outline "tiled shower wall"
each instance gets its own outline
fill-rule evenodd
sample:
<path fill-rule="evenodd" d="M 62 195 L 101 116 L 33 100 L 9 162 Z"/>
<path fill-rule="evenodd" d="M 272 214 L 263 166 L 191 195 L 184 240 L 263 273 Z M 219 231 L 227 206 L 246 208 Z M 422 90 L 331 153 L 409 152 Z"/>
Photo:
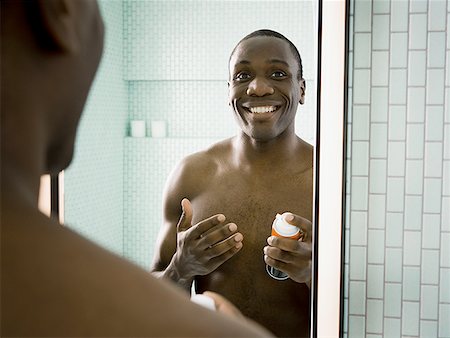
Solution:
<path fill-rule="evenodd" d="M 107 248 L 119 254 L 123 254 L 123 140 L 126 131 L 127 117 L 127 88 L 126 83 L 123 79 L 122 65 L 123 41 L 122 37 L 123 25 L 123 9 L 121 1 L 101 0 L 99 4 L 105 25 L 105 40 L 103 56 L 79 126 L 73 162 L 65 172 L 64 185 L 65 194 L 64 198 L 65 216 L 65 222 L 70 227 Z"/>
<path fill-rule="evenodd" d="M 345 336 L 352 337 L 450 337 L 450 74 L 450 34 L 448 30 L 450 23 L 450 6 L 446 0 L 351 0 L 349 84 L 348 159 L 347 195 L 344 327 Z"/>
<path fill-rule="evenodd" d="M 233 115 L 228 105 L 228 58 L 236 43 L 243 37 L 254 30 L 268 28 L 281 32 L 295 43 L 302 56 L 307 87 L 306 103 L 297 110 L 296 132 L 309 142 L 314 143 L 316 106 L 316 30 L 313 13 L 315 1 L 124 1 L 124 69 L 129 91 L 129 119 L 144 119 L 149 127 L 151 120 L 166 120 L 168 138 L 162 139 L 148 137 L 143 139 L 126 138 L 124 143 L 124 255 L 147 269 L 150 264 L 157 234 L 162 223 L 162 211 L 161 200 L 164 183 L 170 171 L 181 158 L 190 153 L 203 149 L 217 141 L 235 135 L 237 129 Z M 152 136 L 148 126 L 147 135 Z"/>

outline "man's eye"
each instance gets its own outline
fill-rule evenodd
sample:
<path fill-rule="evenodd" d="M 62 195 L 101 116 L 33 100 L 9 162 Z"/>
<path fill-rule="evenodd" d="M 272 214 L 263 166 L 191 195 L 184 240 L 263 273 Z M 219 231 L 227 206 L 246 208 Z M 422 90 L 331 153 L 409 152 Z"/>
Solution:
<path fill-rule="evenodd" d="M 235 77 L 236 80 L 246 80 L 250 78 L 250 74 L 242 72 L 240 73 L 238 73 Z"/>
<path fill-rule="evenodd" d="M 271 76 L 271 77 L 276 78 L 282 78 L 288 75 L 285 72 L 281 71 L 276 71 L 272 73 Z"/>

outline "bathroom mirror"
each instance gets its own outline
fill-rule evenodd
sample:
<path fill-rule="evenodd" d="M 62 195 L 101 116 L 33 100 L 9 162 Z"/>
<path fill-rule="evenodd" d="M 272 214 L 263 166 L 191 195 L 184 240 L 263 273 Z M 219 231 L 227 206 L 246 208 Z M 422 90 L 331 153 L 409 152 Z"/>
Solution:
<path fill-rule="evenodd" d="M 171 170 L 184 156 L 205 148 L 214 143 L 236 134 L 237 126 L 228 104 L 228 58 L 236 43 L 249 32 L 265 28 L 277 31 L 289 38 L 299 49 L 302 59 L 306 90 L 305 105 L 299 105 L 296 120 L 296 132 L 303 139 L 315 146 L 316 140 L 318 69 L 318 2 L 314 0 L 284 1 L 126 1 L 99 1 L 106 28 L 104 54 L 79 127 L 74 159 L 60 183 L 61 215 L 67 225 L 108 249 L 132 261 L 148 270 L 152 261 L 154 246 L 162 221 L 162 195 L 165 182 Z M 131 137 L 131 121 L 143 121 L 145 125 L 135 136 L 143 133 L 145 137 Z M 137 129 L 142 128 L 142 122 L 136 122 Z"/>

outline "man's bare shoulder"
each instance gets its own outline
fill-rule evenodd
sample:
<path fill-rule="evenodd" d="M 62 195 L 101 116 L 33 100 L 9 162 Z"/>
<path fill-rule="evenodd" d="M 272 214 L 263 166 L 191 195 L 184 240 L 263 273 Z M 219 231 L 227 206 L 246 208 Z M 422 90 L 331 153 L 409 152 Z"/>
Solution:
<path fill-rule="evenodd" d="M 297 153 L 296 160 L 297 164 L 301 170 L 302 171 L 311 171 L 313 170 L 314 160 L 314 146 L 299 137 L 298 138 L 297 148 L 296 155 Z"/>
<path fill-rule="evenodd" d="M 187 156 L 181 161 L 181 165 L 187 170 L 196 169 L 206 169 L 217 166 L 217 164 L 230 156 L 232 149 L 232 139 L 230 138 L 225 140 L 218 142 L 201 151 L 191 154 Z"/>
<path fill-rule="evenodd" d="M 212 312 L 192 304 L 183 292 L 170 284 L 156 279 L 142 269 L 111 253 L 76 233 L 41 214 L 36 211 L 18 213 L 14 212 L 2 217 L 2 323 L 2 335 L 35 336 L 178 336 L 228 336 L 243 335 L 256 336 L 265 332 L 253 326 L 244 326 L 233 319 L 222 318 Z M 167 321 L 168 315 L 178 324 L 174 326 Z"/>
<path fill-rule="evenodd" d="M 203 190 L 208 183 L 222 171 L 223 167 L 228 161 L 227 159 L 231 156 L 232 148 L 231 139 L 226 139 L 212 145 L 206 149 L 189 155 L 183 158 L 176 166 L 169 177 L 168 186 L 177 189 L 182 189 L 190 192 L 195 195 L 195 191 L 199 189 Z"/>

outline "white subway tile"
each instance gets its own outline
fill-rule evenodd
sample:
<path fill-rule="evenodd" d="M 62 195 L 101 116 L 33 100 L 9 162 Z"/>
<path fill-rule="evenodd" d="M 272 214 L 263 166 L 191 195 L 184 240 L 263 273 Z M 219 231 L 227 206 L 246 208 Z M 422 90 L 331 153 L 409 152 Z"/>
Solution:
<path fill-rule="evenodd" d="M 438 178 L 442 177 L 442 143 L 438 142 L 425 142 L 425 160 L 424 164 L 425 168 L 425 177 L 433 177 Z"/>
<path fill-rule="evenodd" d="M 383 229 L 385 226 L 385 213 L 386 209 L 385 205 L 386 201 L 386 195 L 378 195 L 370 194 L 369 199 L 369 224 L 368 222 L 369 229 Z"/>
<path fill-rule="evenodd" d="M 408 2 L 406 1 L 391 1 L 391 31 L 396 32 L 404 32 L 408 30 Z"/>
<path fill-rule="evenodd" d="M 424 151 L 424 128 L 423 124 L 407 124 L 407 159 L 422 159 Z"/>
<path fill-rule="evenodd" d="M 420 323 L 420 337 L 425 337 L 423 338 L 430 337 L 437 337 L 438 335 L 438 324 L 436 320 L 431 321 L 429 320 L 421 320 Z M 436 306 L 437 308 L 437 303 Z"/>
<path fill-rule="evenodd" d="M 392 213 L 388 212 L 386 218 L 386 247 L 401 247 L 403 242 L 403 213 Z"/>
<path fill-rule="evenodd" d="M 389 14 L 390 12 L 390 0 L 373 0 L 373 14 Z"/>
<path fill-rule="evenodd" d="M 396 68 L 400 67 L 405 68 L 407 67 L 407 56 L 408 48 L 407 46 L 408 42 L 408 38 L 407 33 L 391 33 L 390 60 L 390 68 Z"/>
<path fill-rule="evenodd" d="M 426 104 L 439 104 L 443 105 L 445 101 L 444 98 L 444 69 L 429 69 L 427 72 L 427 89 Z"/>
<path fill-rule="evenodd" d="M 428 21 L 429 22 L 428 29 L 432 31 L 446 30 L 446 0 L 433 0 L 428 2 L 429 3 L 428 16 L 429 14 Z"/>
<path fill-rule="evenodd" d="M 426 50 L 414 50 L 409 52 L 408 75 L 408 86 L 425 86 L 426 78 Z"/>
<path fill-rule="evenodd" d="M 450 88 L 445 88 L 445 104 L 444 113 L 445 111 L 444 119 L 445 123 L 450 123 Z M 450 61 L 448 64 L 447 71 L 449 67 L 450 69 Z M 450 35 L 449 33 L 448 35 Z"/>
<path fill-rule="evenodd" d="M 440 271 L 440 283 L 439 281 L 440 289 L 439 302 L 444 303 L 450 303 L 450 268 L 441 268 Z"/>
<path fill-rule="evenodd" d="M 441 248 L 440 253 L 441 257 L 440 261 L 441 267 L 445 267 L 449 268 L 450 266 L 450 233 L 446 232 L 442 232 L 441 235 Z"/>
<path fill-rule="evenodd" d="M 354 52 L 352 51 L 350 51 L 348 55 L 349 59 L 348 68 L 348 85 L 349 89 L 348 90 L 349 94 L 348 99 L 349 101 L 347 102 L 353 102 L 352 99 L 352 95 L 350 95 L 350 91 L 351 93 L 353 89 L 353 81 L 354 63 Z"/>
<path fill-rule="evenodd" d="M 433 284 L 437 285 L 439 282 L 439 250 L 435 250 L 423 249 L 422 252 L 422 260 L 421 271 L 422 275 L 421 282 L 423 284 Z"/>
<path fill-rule="evenodd" d="M 371 122 L 386 122 L 388 121 L 387 117 L 388 113 L 388 87 L 373 87 L 371 91 Z"/>
<path fill-rule="evenodd" d="M 384 310 L 384 317 L 400 317 L 401 313 L 401 309 L 402 285 L 395 283 L 385 283 L 385 294 L 384 301 L 385 299 Z"/>
<path fill-rule="evenodd" d="M 427 33 L 427 14 L 411 14 L 409 22 L 409 49 L 426 49 Z"/>
<path fill-rule="evenodd" d="M 438 319 L 438 286 L 422 285 L 421 300 L 421 319 L 436 320 Z"/>
<path fill-rule="evenodd" d="M 450 196 L 450 162 L 449 160 L 445 160 L 443 163 L 443 196 Z"/>
<path fill-rule="evenodd" d="M 356 141 L 352 143 L 352 175 L 360 176 L 364 176 L 368 175 L 369 151 L 369 143 L 365 141 Z"/>
<path fill-rule="evenodd" d="M 372 51 L 372 86 L 388 86 L 389 78 L 389 51 Z"/>
<path fill-rule="evenodd" d="M 421 230 L 422 226 L 422 196 L 410 196 L 406 195 L 405 198 L 405 214 L 404 229 L 411 230 Z"/>
<path fill-rule="evenodd" d="M 450 197 L 445 197 L 445 195 L 442 199 L 442 205 L 441 224 L 441 231 L 445 231 L 450 232 Z"/>
<path fill-rule="evenodd" d="M 354 50 L 354 26 L 353 26 L 354 18 L 355 17 L 351 16 L 349 18 L 349 27 L 353 27 L 351 28 L 351 33 L 349 35 L 349 52 L 353 52 Z M 352 7 L 351 5 L 350 7 Z"/>
<path fill-rule="evenodd" d="M 351 245 L 367 245 L 367 212 L 351 211 L 351 221 L 350 242 Z"/>
<path fill-rule="evenodd" d="M 371 32 L 372 16 L 372 5 L 371 1 L 356 1 L 354 11 L 355 11 L 354 18 L 354 32 Z"/>
<path fill-rule="evenodd" d="M 440 213 L 441 209 L 441 188 L 442 180 L 435 178 L 425 178 L 424 181 L 424 211 L 426 213 Z"/>
<path fill-rule="evenodd" d="M 385 274 L 385 282 L 402 282 L 402 248 L 386 248 Z"/>
<path fill-rule="evenodd" d="M 366 69 L 355 69 L 354 71 L 353 96 L 353 100 L 354 104 L 370 104 L 370 70 Z"/>
<path fill-rule="evenodd" d="M 352 246 L 350 249 L 350 280 L 366 280 L 366 247 L 360 247 Z"/>
<path fill-rule="evenodd" d="M 365 317 L 361 316 L 357 316 L 351 315 L 349 317 L 349 324 L 348 337 L 364 337 L 365 335 Z"/>
<path fill-rule="evenodd" d="M 384 249 L 385 245 L 384 240 L 384 230 L 377 230 L 369 229 L 368 234 L 368 260 L 367 260 L 369 264 L 384 264 Z"/>
<path fill-rule="evenodd" d="M 439 307 L 439 337 L 450 337 L 450 320 L 447 319 L 450 318 L 450 304 L 440 304 Z"/>
<path fill-rule="evenodd" d="M 443 123 L 444 125 L 443 106 L 427 106 L 426 111 L 426 123 L 425 128 L 426 126 L 425 139 L 427 141 L 443 141 Z"/>
<path fill-rule="evenodd" d="M 372 49 L 377 50 L 389 50 L 389 23 L 390 15 L 373 15 L 373 21 L 372 44 Z"/>
<path fill-rule="evenodd" d="M 382 159 L 380 160 L 374 159 L 370 161 L 370 174 L 369 178 L 370 182 L 370 193 L 386 194 L 387 174 L 386 176 L 386 160 Z"/>
<path fill-rule="evenodd" d="M 410 0 L 410 12 L 413 13 L 426 13 L 427 11 L 427 0 Z M 395 1 L 397 0 L 393 0 Z"/>
<path fill-rule="evenodd" d="M 387 203 L 386 210 L 393 212 L 399 212 L 404 210 L 403 202 L 404 200 L 404 177 L 398 178 L 388 178 L 387 193 Z"/>
<path fill-rule="evenodd" d="M 384 291 L 384 265 L 373 265 L 369 264 L 368 267 L 367 291 L 367 297 L 370 298 L 383 299 Z M 370 253 L 370 248 L 369 251 Z"/>
<path fill-rule="evenodd" d="M 353 106 L 352 139 L 354 141 L 369 141 L 369 130 L 370 123 L 369 110 L 369 106 Z"/>
<path fill-rule="evenodd" d="M 448 50 L 447 49 L 446 56 L 446 65 L 445 69 L 446 73 L 445 79 L 446 78 L 445 82 L 445 86 L 450 86 L 450 51 Z M 448 33 L 447 35 L 449 35 Z"/>
<path fill-rule="evenodd" d="M 402 336 L 418 336 L 419 330 L 419 303 L 415 302 L 403 302 L 402 315 Z"/>
<path fill-rule="evenodd" d="M 406 100 L 407 92 L 406 86 L 407 80 L 406 82 L 407 75 L 406 77 L 407 72 L 406 69 L 391 69 L 390 74 L 389 98 L 389 104 L 406 104 Z"/>
<path fill-rule="evenodd" d="M 420 297 L 420 267 L 403 267 L 403 279 L 402 283 L 403 289 L 402 299 L 408 301 L 419 301 Z M 419 253 L 420 251 L 419 247 L 418 249 Z"/>
<path fill-rule="evenodd" d="M 445 68 L 446 46 L 446 32 L 430 32 L 428 35 L 428 57 L 427 55 L 428 63 L 428 67 L 432 68 L 434 67 Z"/>
<path fill-rule="evenodd" d="M 404 265 L 410 265 L 419 266 L 421 262 L 420 261 L 421 236 L 421 233 L 417 231 L 404 231 Z"/>
<path fill-rule="evenodd" d="M 450 49 L 450 34 L 447 34 L 447 49 Z M 450 12 L 448 12 L 447 17 L 447 23 L 450 23 Z M 450 6 L 447 7 L 450 8 Z"/>
<path fill-rule="evenodd" d="M 389 121 L 388 125 L 389 131 L 389 140 L 402 140 L 402 141 L 406 139 L 406 106 L 389 106 Z"/>
<path fill-rule="evenodd" d="M 446 159 L 450 159 L 450 124 L 445 124 L 444 127 L 444 151 L 443 158 Z"/>
<path fill-rule="evenodd" d="M 406 194 L 413 195 L 421 195 L 423 192 L 423 160 L 406 160 Z"/>
<path fill-rule="evenodd" d="M 388 142 L 388 176 L 405 176 L 405 142 L 394 142 L 390 141 L 392 142 Z"/>
<path fill-rule="evenodd" d="M 364 211 L 368 210 L 368 177 L 352 177 L 351 194 L 351 210 L 357 210 Z"/>
<path fill-rule="evenodd" d="M 372 123 L 371 126 L 370 154 L 370 158 L 387 158 L 387 124 L 376 124 Z"/>
<path fill-rule="evenodd" d="M 354 68 L 370 68 L 371 64 L 371 33 L 354 33 L 354 42 L 355 46 L 354 53 Z"/>
<path fill-rule="evenodd" d="M 408 90 L 407 118 L 407 122 L 424 122 L 425 118 L 425 87 L 409 87 Z"/>
<path fill-rule="evenodd" d="M 422 248 L 427 249 L 439 249 L 440 245 L 440 230 L 441 218 L 439 214 L 424 214 L 423 217 L 422 245 Z"/>
<path fill-rule="evenodd" d="M 366 324 L 367 326 L 366 331 L 372 333 L 382 333 L 383 329 L 383 301 L 379 300 L 367 299 L 367 307 Z"/>
<path fill-rule="evenodd" d="M 389 318 L 385 317 L 384 320 L 384 337 L 387 338 L 396 338 L 401 336 L 401 319 L 399 318 Z"/>
<path fill-rule="evenodd" d="M 350 281 L 349 294 L 349 315 L 365 315 L 365 298 L 366 300 L 365 291 L 366 287 L 364 282 L 354 281 Z"/>

